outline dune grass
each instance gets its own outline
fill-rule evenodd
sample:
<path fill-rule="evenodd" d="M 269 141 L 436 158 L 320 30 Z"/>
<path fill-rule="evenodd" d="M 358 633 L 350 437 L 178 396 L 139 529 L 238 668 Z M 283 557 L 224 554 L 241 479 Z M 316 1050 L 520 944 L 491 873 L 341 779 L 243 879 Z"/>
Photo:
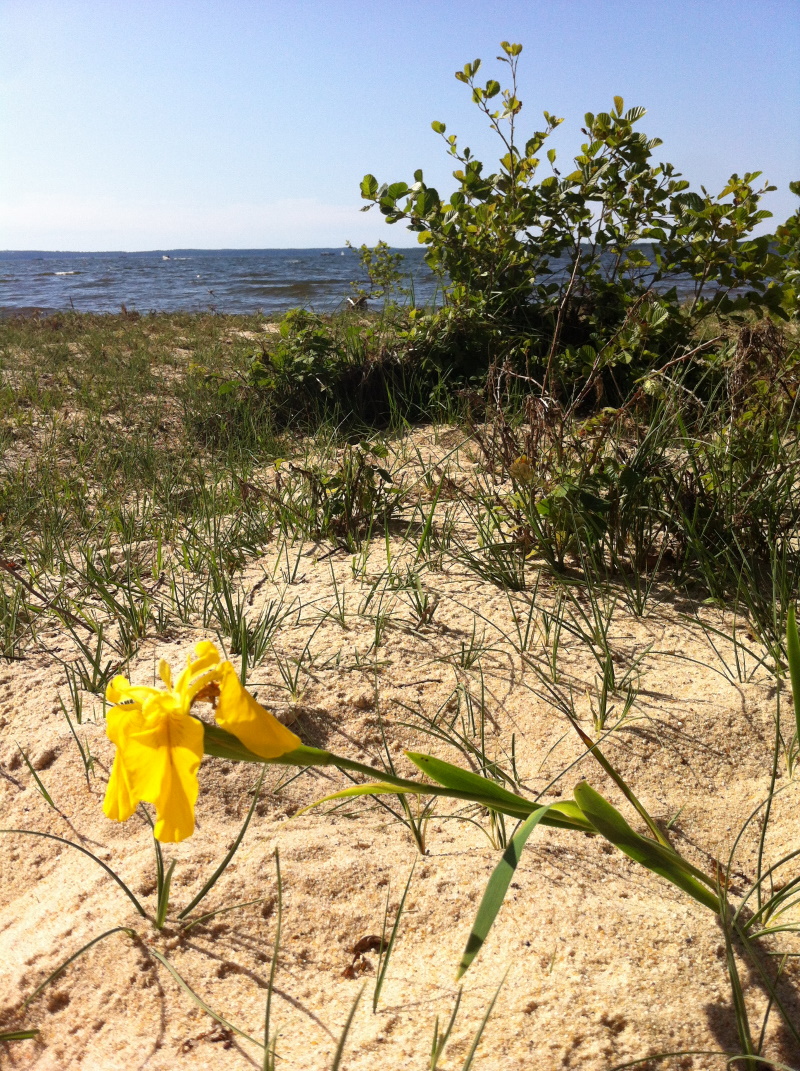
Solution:
<path fill-rule="evenodd" d="M 331 665 L 351 667 L 374 685 L 377 727 L 371 762 L 394 775 L 392 734 L 406 729 L 505 790 L 529 789 L 518 767 L 517 740 L 499 735 L 488 710 L 484 667 L 503 657 L 520 667 L 520 687 L 552 706 L 581 741 L 583 764 L 599 763 L 632 807 L 628 814 L 670 851 L 670 825 L 653 821 L 599 748 L 639 718 L 647 659 L 682 656 L 649 648 L 630 656 L 619 643 L 619 622 L 646 618 L 664 604 L 677 607 L 687 628 L 705 635 L 717 673 L 737 683 L 767 674 L 778 686 L 770 790 L 740 837 L 759 827 L 760 848 L 756 878 L 742 894 L 730 890 L 739 840 L 716 874 L 740 1052 L 719 1054 L 720 1066 L 784 1066 L 766 1051 L 769 1016 L 780 1016 L 800 1046 L 782 969 L 800 931 L 798 848 L 773 859 L 767 835 L 778 770 L 800 770 L 800 685 L 792 678 L 797 711 L 781 715 L 781 691 L 799 661 L 787 648 L 786 627 L 800 584 L 800 502 L 796 332 L 786 329 L 784 365 L 772 378 L 751 351 L 743 370 L 731 327 L 722 342 L 637 386 L 614 410 L 537 396 L 499 368 L 486 391 L 453 391 L 446 413 L 438 394 L 425 414 L 395 394 L 392 412 L 371 423 L 333 407 L 291 419 L 248 379 L 255 355 L 268 356 L 273 336 L 260 317 L 165 315 L 99 317 L 67 314 L 0 323 L 0 444 L 0 658 L 17 662 L 43 651 L 62 664 L 66 683 L 59 700 L 88 782 L 98 774 L 81 726 L 114 675 L 125 671 L 145 642 L 197 630 L 240 659 L 243 684 L 270 664 L 288 705 L 299 703 L 312 677 Z M 143 920 L 140 931 L 115 926 L 75 952 L 31 992 L 19 1010 L 22 1019 L 42 990 L 97 942 L 118 933 L 140 942 L 147 927 L 189 927 L 257 902 L 223 903 L 197 916 L 196 911 L 238 851 L 259 802 L 259 780 L 239 836 L 194 898 L 184 904 L 172 889 L 173 867 L 155 840 L 156 891 L 146 902 L 112 874 Z M 402 633 L 430 644 L 431 677 L 452 673 L 453 691 L 434 715 L 411 702 L 393 723 L 382 716 L 381 674 L 388 643 Z M 489 806 L 473 805 L 439 812 L 440 799 L 390 795 L 336 802 L 358 817 L 359 808 L 378 807 L 426 853 L 426 829 L 434 815 L 479 827 L 499 854 L 514 848 L 515 821 Z M 269 1004 L 279 959 L 283 885 L 276 857 L 278 907 L 264 1038 L 246 1033 L 205 1002 L 161 952 L 151 952 L 203 1012 L 256 1048 L 265 1069 L 280 1066 L 280 1039 Z M 489 585 L 507 600 L 512 627 L 441 589 L 437 579 L 450 569 Z M 765 1019 L 754 1023 L 738 974 L 745 956 L 770 994 Z M 331 581 L 324 598 L 304 604 L 296 590 L 310 562 L 329 563 Z M 404 894 L 381 950 L 372 1004 L 376 1009 L 402 923 Z M 437 450 L 423 457 L 406 411 L 435 422 Z M 466 613 L 471 627 L 456 641 L 435 630 L 443 608 Z M 439 1067 L 460 1008 L 457 999 L 447 1026 L 434 1025 L 430 1067 Z M 50 807 L 67 805 L 22 749 L 26 769 Z M 340 1035 L 331 1067 L 346 1066 L 346 1039 L 361 1010 L 358 995 Z M 36 1034 L 20 1020 L 0 1034 L 0 1045 L 21 1044 Z M 321 650 L 314 637 L 330 621 L 341 631 L 341 648 Z M 273 564 L 249 590 L 241 581 L 245 567 L 261 557 Z M 480 1066 L 479 1046 L 496 993 L 462 1067 Z M 351 563 L 345 581 L 333 571 L 335 556 Z M 572 764 L 557 772 L 549 784 L 573 777 Z M 662 1063 L 679 1057 L 655 1052 L 648 1058 Z M 47 833 L 3 830 L 7 838 Z M 57 632 L 70 648 L 50 649 Z"/>

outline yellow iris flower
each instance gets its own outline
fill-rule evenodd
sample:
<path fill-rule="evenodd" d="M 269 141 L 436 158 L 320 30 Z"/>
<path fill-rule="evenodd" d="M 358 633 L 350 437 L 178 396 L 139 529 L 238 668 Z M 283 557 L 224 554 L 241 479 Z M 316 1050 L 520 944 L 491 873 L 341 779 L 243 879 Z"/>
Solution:
<path fill-rule="evenodd" d="M 204 724 L 190 714 L 193 703 L 203 699 L 216 699 L 216 719 L 219 725 L 239 738 L 246 747 L 264 759 L 276 758 L 302 746 L 301 740 L 247 694 L 230 662 L 221 660 L 217 648 L 206 640 L 196 645 L 194 656 L 174 683 L 169 665 L 162 659 L 158 671 L 167 690 L 132 685 L 124 676 L 116 676 L 107 687 L 106 697 L 113 706 L 107 717 L 107 734 L 117 749 L 104 802 L 104 813 L 113 820 L 127 821 L 141 801 L 152 803 L 156 810 L 155 837 L 161 842 L 179 842 L 194 832 L 194 809 L 199 789 L 197 773 L 203 754 Z"/>

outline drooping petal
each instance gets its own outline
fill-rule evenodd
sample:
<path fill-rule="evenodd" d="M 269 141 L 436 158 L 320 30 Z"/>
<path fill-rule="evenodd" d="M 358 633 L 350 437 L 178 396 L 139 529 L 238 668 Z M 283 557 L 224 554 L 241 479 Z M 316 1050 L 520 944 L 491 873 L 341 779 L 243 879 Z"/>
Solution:
<path fill-rule="evenodd" d="M 133 792 L 119 749 L 114 760 L 104 799 L 103 808 L 104 812 L 109 819 L 121 822 L 126 821 L 134 812 L 140 801 Z"/>
<path fill-rule="evenodd" d="M 302 746 L 302 741 L 256 701 L 242 686 L 232 664 L 226 661 L 222 666 L 221 677 L 219 682 L 220 694 L 215 713 L 216 721 L 221 727 L 234 735 L 253 753 L 265 759 L 274 759 Z"/>
<path fill-rule="evenodd" d="M 109 711 L 107 718 L 107 736 L 116 745 L 117 749 L 103 804 L 104 812 L 108 818 L 118 821 L 126 821 L 133 813 L 141 801 L 141 797 L 136 794 L 125 766 L 124 759 L 127 740 L 131 732 L 141 728 L 144 720 L 139 706 L 118 706 Z"/>
<path fill-rule="evenodd" d="M 172 744 L 169 750 L 170 766 L 168 775 L 161 783 L 159 795 L 152 801 L 156 807 L 157 817 L 154 833 L 158 840 L 164 842 L 178 842 L 193 834 L 195 826 L 194 812 L 199 790 L 198 771 L 204 753 L 203 742 L 204 730 L 201 722 L 190 716 L 185 716 L 171 727 Z"/>
<path fill-rule="evenodd" d="M 157 816 L 155 835 L 159 841 L 180 842 L 194 832 L 194 808 L 199 790 L 197 773 L 203 753 L 203 725 L 196 719 L 182 713 L 172 693 L 157 693 L 145 702 L 139 723 L 126 728 L 121 734 L 118 744 L 122 767 L 130 787 L 131 798 L 155 805 Z"/>

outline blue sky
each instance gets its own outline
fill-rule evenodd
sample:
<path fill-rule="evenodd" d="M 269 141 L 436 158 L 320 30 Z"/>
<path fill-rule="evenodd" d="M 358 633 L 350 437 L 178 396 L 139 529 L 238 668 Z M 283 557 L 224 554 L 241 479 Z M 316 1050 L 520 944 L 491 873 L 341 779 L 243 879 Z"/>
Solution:
<path fill-rule="evenodd" d="M 445 193 L 451 186 L 449 161 L 429 122 L 441 119 L 489 165 L 498 155 L 466 88 L 452 76 L 467 61 L 482 56 L 486 78 L 496 73 L 500 39 L 522 42 L 520 130 L 537 129 L 543 108 L 566 118 L 553 143 L 565 155 L 578 150 L 583 113 L 609 109 L 614 93 L 649 110 L 639 128 L 665 141 L 655 157 L 673 162 L 692 183 L 718 193 L 732 171 L 760 170 L 780 189 L 764 202 L 781 220 L 797 207 L 787 182 L 800 177 L 800 0 L 407 0 L 403 3 L 348 0 L 0 0 L 0 249 L 118 249 L 321 246 L 386 239 L 395 245 L 415 244 L 415 236 L 373 212 L 362 214 L 358 186 L 365 171 L 387 181 L 408 180 L 417 166 Z"/>

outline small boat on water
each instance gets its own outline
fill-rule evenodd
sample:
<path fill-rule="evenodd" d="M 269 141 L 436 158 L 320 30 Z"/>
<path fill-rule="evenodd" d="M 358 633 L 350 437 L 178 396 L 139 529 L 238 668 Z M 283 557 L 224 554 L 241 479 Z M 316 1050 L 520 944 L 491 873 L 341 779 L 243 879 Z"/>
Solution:
<path fill-rule="evenodd" d="M 162 261 L 168 261 L 172 259 L 167 255 L 162 255 Z"/>

